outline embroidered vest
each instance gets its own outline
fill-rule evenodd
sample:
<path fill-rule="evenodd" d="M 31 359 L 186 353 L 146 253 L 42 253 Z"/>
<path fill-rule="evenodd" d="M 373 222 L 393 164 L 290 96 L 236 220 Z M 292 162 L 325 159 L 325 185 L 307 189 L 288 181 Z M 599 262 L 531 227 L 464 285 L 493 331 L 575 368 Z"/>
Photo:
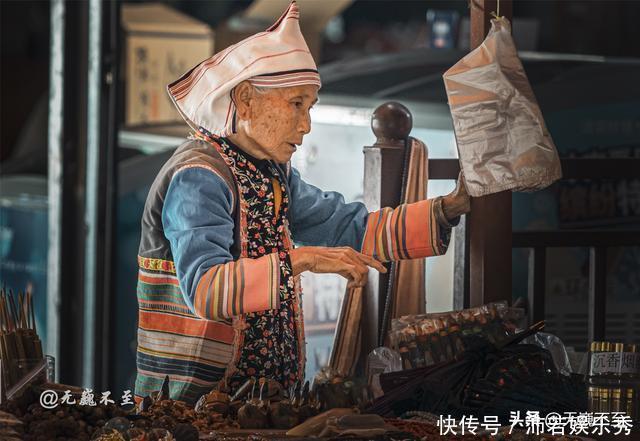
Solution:
<path fill-rule="evenodd" d="M 190 140 L 181 145 L 160 171 L 149 192 L 142 220 L 142 236 L 139 251 L 138 301 L 139 305 L 136 398 L 140 399 L 159 388 L 165 375 L 170 375 L 171 397 L 192 403 L 222 380 L 233 389 L 248 376 L 269 376 L 285 384 L 302 378 L 304 370 L 304 335 L 299 284 L 291 275 L 287 252 L 292 246 L 287 219 L 289 191 L 287 177 L 281 166 L 270 163 L 269 170 L 278 177 L 282 202 L 278 217 L 274 215 L 274 192 L 266 186 L 268 179 L 239 153 L 220 141 L 211 138 L 206 140 Z M 187 167 L 204 167 L 219 175 L 233 192 L 234 242 L 231 252 L 234 259 L 259 257 L 277 250 L 281 260 L 281 309 L 242 315 L 226 321 L 203 320 L 193 314 L 184 300 L 175 271 L 170 245 L 164 234 L 162 226 L 162 207 L 173 174 Z"/>

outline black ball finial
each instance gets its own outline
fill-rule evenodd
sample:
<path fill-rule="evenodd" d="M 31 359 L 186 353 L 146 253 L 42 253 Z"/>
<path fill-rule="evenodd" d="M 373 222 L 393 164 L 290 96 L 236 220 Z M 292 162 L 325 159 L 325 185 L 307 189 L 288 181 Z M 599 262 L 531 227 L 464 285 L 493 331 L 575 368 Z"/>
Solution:
<path fill-rule="evenodd" d="M 403 140 L 407 138 L 412 129 L 412 115 L 408 108 L 397 102 L 390 101 L 378 106 L 372 114 L 371 127 L 379 142 L 385 140 L 385 141 L 398 140 Z"/>

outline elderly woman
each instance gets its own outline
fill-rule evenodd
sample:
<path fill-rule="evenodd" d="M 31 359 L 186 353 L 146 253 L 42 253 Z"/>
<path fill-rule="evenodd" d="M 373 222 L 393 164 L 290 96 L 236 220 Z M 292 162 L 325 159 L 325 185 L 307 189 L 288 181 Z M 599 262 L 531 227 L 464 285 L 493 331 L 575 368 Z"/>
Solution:
<path fill-rule="evenodd" d="M 316 102 L 321 79 L 298 26 L 298 9 L 294 2 L 273 26 L 207 59 L 168 87 L 169 95 L 196 134 L 179 148 L 160 171 L 148 195 L 142 221 L 142 237 L 139 252 L 139 311 L 136 395 L 138 399 L 160 388 L 163 378 L 169 374 L 171 397 L 192 403 L 218 383 L 232 391 L 249 377 L 269 377 L 286 386 L 304 378 L 304 332 L 298 275 L 305 271 L 341 274 L 352 287 L 364 285 L 369 267 L 385 272 L 381 261 L 426 257 L 445 253 L 450 237 L 450 221 L 469 209 L 469 201 L 463 187 L 449 196 L 369 213 L 362 203 L 345 203 L 341 194 L 323 191 L 304 182 L 288 162 L 310 129 L 310 109 Z"/>

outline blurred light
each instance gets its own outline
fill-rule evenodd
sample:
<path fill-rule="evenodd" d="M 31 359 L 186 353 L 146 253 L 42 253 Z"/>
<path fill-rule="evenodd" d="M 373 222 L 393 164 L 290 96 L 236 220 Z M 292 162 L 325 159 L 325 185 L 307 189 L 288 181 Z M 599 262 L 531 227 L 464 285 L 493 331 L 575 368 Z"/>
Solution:
<path fill-rule="evenodd" d="M 339 106 L 325 105 L 316 105 L 311 111 L 311 118 L 313 123 L 335 124 L 347 126 L 362 126 L 369 127 L 371 124 L 371 116 L 374 110 L 370 108 L 347 108 Z"/>

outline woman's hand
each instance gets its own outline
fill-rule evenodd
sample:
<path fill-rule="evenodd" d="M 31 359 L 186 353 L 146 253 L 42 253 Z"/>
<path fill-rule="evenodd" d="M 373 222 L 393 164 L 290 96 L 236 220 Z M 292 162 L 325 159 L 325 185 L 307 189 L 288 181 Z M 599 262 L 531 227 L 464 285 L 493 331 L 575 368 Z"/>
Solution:
<path fill-rule="evenodd" d="M 467 192 L 462 172 L 460 172 L 457 180 L 457 184 L 455 190 L 442 198 L 442 209 L 444 214 L 448 221 L 452 220 L 463 214 L 469 213 L 471 209 L 470 198 Z"/>
<path fill-rule="evenodd" d="M 296 275 L 306 271 L 310 271 L 316 273 L 333 273 L 338 274 L 344 277 L 348 280 L 347 288 L 357 287 L 361 287 L 365 285 L 367 280 L 368 268 L 371 267 L 383 273 L 387 271 L 383 264 L 371 257 L 364 254 L 360 253 L 349 247 L 301 247 L 290 250 L 290 258 L 292 263 L 293 274 Z"/>

